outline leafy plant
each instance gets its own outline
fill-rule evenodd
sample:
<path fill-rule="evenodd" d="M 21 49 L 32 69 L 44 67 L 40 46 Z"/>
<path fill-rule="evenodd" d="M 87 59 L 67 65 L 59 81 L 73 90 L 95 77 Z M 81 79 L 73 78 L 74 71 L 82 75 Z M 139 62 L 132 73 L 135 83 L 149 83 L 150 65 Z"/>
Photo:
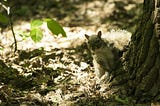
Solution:
<path fill-rule="evenodd" d="M 66 37 L 66 33 L 61 25 L 56 21 L 52 19 L 45 19 L 44 21 L 37 19 L 38 20 L 33 20 L 31 23 L 31 28 L 30 35 L 32 39 L 35 43 L 40 42 L 43 37 L 43 33 L 41 29 L 40 28 L 43 23 L 46 22 L 47 24 L 48 29 L 54 34 L 58 36 L 60 34 L 62 34 L 63 37 Z"/>
<path fill-rule="evenodd" d="M 12 33 L 14 40 L 14 46 L 15 44 L 14 52 L 18 51 L 17 50 L 17 43 L 14 31 L 13 27 L 12 18 L 12 14 L 10 10 L 10 6 L 6 6 L 6 4 L 10 4 L 6 2 L 8 1 L 6 0 L 2 0 L 7 3 L 4 4 L 1 2 L 0 3 L 0 7 L 1 5 L 3 9 L 4 8 L 7 13 L 7 14 L 9 17 L 10 18 L 5 17 L 7 16 L 1 15 L 1 18 L 2 22 L 7 23 L 9 23 L 11 28 Z"/>
<path fill-rule="evenodd" d="M 66 37 L 66 33 L 61 25 L 56 21 L 52 19 L 39 20 L 37 19 L 38 20 L 33 20 L 31 23 L 31 27 L 30 36 L 35 43 L 40 42 L 43 37 L 43 33 L 41 29 L 40 28 L 44 21 L 45 23 L 46 21 L 48 29 L 54 34 L 58 36 L 60 34 L 62 34 L 63 37 Z M 5 24 L 10 24 L 12 33 L 13 35 L 15 47 L 15 51 L 14 49 L 15 53 L 17 49 L 17 43 L 15 35 L 13 28 L 12 17 L 11 17 L 12 15 L 10 9 L 10 7 L 8 7 L 0 2 L 0 6 L 1 6 L 6 10 L 9 17 L 10 18 L 6 18 L 8 17 L 0 13 L 0 23 Z M 5 2 L 8 0 L 4 0 Z"/>
<path fill-rule="evenodd" d="M 43 23 L 43 21 L 39 20 L 33 20 L 31 23 L 31 28 L 30 35 L 33 41 L 36 43 L 40 41 L 41 41 L 42 37 L 43 39 L 43 34 L 41 30 L 40 31 L 40 27 Z"/>
<path fill-rule="evenodd" d="M 48 29 L 54 34 L 58 36 L 60 34 L 62 34 L 63 37 L 66 37 L 66 34 L 64 30 L 60 24 L 56 21 L 52 19 L 46 19 Z"/>
<path fill-rule="evenodd" d="M 4 24 L 5 25 L 9 23 L 9 20 L 7 16 L 1 13 L 0 14 L 0 23 Z"/>

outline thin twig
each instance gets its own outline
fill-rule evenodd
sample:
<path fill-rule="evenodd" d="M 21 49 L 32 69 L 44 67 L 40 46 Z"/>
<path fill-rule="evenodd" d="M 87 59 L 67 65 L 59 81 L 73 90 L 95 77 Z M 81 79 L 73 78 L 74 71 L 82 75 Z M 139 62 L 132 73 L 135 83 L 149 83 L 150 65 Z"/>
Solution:
<path fill-rule="evenodd" d="M 18 51 L 17 50 L 17 42 L 15 34 L 13 27 L 12 18 L 11 14 L 9 14 L 9 20 L 12 33 L 14 39 L 15 49 L 14 47 L 14 52 Z"/>
<path fill-rule="evenodd" d="M 12 16 L 11 12 L 10 7 L 8 7 L 0 2 L 0 6 L 1 6 L 6 10 L 9 17 L 9 21 L 12 33 L 14 39 L 15 49 L 14 47 L 14 52 L 18 51 L 17 50 L 17 42 L 14 31 L 13 27 Z"/>
<path fill-rule="evenodd" d="M 10 14 L 10 7 L 5 6 L 5 5 L 0 2 L 0 5 L 6 10 L 8 15 Z"/>

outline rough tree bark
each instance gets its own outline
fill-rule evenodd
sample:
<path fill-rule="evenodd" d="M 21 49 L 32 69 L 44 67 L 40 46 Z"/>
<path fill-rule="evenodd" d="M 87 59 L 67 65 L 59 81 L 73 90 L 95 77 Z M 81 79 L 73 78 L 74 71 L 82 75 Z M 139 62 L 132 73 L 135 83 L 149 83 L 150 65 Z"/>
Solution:
<path fill-rule="evenodd" d="M 112 86 L 116 84 L 123 85 L 123 88 L 120 90 L 122 94 L 126 94 L 126 95 L 134 97 L 137 101 L 142 102 L 146 102 L 154 99 L 155 100 L 160 100 L 160 0 L 144 0 L 143 14 L 141 18 L 141 20 L 136 30 L 131 39 L 131 44 L 130 42 L 129 48 L 125 54 L 124 52 L 124 58 L 123 65 L 121 68 L 121 72 L 125 72 L 123 74 L 117 75 L 113 81 L 111 82 Z M 121 76 L 126 76 L 124 77 Z"/>

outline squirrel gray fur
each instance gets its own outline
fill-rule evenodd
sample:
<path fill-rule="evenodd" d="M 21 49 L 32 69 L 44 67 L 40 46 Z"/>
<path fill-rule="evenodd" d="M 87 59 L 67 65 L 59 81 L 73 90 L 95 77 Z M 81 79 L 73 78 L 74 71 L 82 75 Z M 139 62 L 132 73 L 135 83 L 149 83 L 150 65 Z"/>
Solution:
<path fill-rule="evenodd" d="M 87 39 L 87 44 L 93 58 L 93 64 L 95 72 L 96 78 L 100 79 L 105 77 L 103 76 L 105 76 L 106 80 L 109 79 L 111 71 L 114 71 L 115 67 L 116 69 L 117 63 L 117 55 L 119 55 L 117 50 L 111 45 L 113 44 L 108 44 L 110 43 L 104 41 L 101 37 L 102 34 L 100 30 L 96 35 L 88 36 L 86 33 L 85 36 Z"/>

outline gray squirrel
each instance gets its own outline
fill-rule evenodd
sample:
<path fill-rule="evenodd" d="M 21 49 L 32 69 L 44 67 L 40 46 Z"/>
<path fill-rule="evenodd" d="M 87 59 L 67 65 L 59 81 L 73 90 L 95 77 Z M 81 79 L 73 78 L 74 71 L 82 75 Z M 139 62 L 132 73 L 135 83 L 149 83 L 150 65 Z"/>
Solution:
<path fill-rule="evenodd" d="M 113 45 L 108 43 L 110 42 L 105 42 L 101 37 L 102 34 L 100 30 L 96 35 L 88 36 L 86 33 L 85 36 L 87 39 L 87 44 L 93 58 L 93 64 L 95 72 L 96 78 L 100 79 L 101 80 L 105 75 L 105 79 L 108 80 L 110 76 L 111 71 L 114 71 L 115 67 L 116 68 L 118 60 L 117 55 L 119 55 L 118 50 L 117 50 L 112 46 Z"/>

